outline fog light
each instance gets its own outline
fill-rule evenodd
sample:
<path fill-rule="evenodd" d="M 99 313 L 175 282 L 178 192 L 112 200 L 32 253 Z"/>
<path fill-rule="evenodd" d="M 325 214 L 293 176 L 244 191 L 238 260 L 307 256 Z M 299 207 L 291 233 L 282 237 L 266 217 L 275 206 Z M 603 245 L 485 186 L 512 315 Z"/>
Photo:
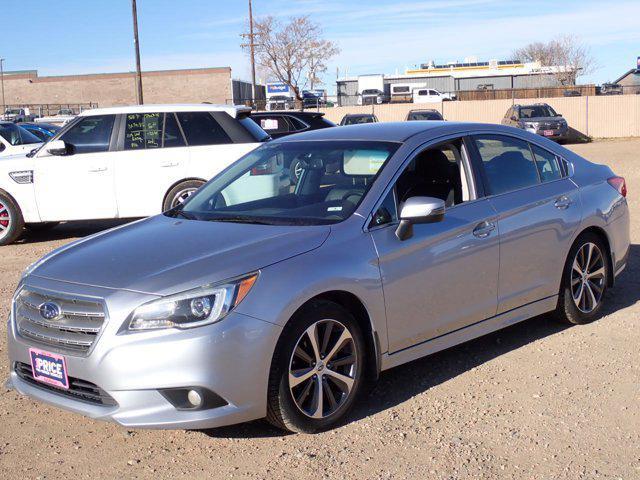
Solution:
<path fill-rule="evenodd" d="M 202 403 L 202 398 L 199 392 L 195 390 L 189 390 L 187 396 L 187 398 L 190 404 L 195 408 L 199 407 Z"/>

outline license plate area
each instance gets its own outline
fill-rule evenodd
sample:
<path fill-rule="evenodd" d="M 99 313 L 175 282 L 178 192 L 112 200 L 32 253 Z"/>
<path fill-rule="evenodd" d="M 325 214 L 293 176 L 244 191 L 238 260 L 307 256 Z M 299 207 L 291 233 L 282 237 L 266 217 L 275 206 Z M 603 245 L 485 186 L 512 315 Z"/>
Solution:
<path fill-rule="evenodd" d="M 544 130 L 543 133 L 544 136 L 553 136 L 554 132 L 553 130 Z"/>
<path fill-rule="evenodd" d="M 39 349 L 31 348 L 29 350 L 33 377 L 36 381 L 65 390 L 69 389 L 69 382 L 67 374 L 66 361 L 63 355 L 47 352 Z"/>

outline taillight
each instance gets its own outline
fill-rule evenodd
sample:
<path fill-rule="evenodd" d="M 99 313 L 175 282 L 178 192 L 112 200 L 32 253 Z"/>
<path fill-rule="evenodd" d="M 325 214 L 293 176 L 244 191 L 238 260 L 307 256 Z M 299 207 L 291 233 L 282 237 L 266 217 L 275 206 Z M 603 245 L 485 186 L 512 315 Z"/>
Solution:
<path fill-rule="evenodd" d="M 612 177 L 607 180 L 610 185 L 615 189 L 624 197 L 626 197 L 627 193 L 627 189 L 625 180 L 623 177 L 615 176 L 616 177 Z"/>

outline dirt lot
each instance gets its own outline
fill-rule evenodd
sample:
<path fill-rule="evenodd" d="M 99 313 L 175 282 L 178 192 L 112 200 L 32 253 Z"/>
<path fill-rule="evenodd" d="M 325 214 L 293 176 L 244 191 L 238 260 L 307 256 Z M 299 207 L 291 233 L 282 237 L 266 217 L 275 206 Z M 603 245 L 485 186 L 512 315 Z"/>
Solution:
<path fill-rule="evenodd" d="M 98 422 L 40 404 L 0 387 L 0 478 L 163 478 L 167 477 L 210 478 L 411 478 L 474 479 L 478 478 L 555 479 L 603 478 L 640 479 L 640 329 L 640 220 L 640 140 L 616 140 L 569 147 L 592 160 L 611 164 L 616 172 L 627 177 L 632 213 L 636 220 L 632 228 L 632 248 L 630 264 L 614 290 L 610 292 L 605 316 L 589 326 L 566 328 L 543 316 L 383 374 L 382 379 L 352 414 L 349 424 L 319 435 L 285 435 L 261 422 L 208 431 L 131 431 L 112 424 Z M 66 225 L 19 245 L 0 248 L 0 317 L 7 318 L 10 298 L 23 268 L 53 248 L 105 226 L 101 225 L 76 226 Z M 0 379 L 7 376 L 5 325 L 2 321 L 0 336 Z"/>

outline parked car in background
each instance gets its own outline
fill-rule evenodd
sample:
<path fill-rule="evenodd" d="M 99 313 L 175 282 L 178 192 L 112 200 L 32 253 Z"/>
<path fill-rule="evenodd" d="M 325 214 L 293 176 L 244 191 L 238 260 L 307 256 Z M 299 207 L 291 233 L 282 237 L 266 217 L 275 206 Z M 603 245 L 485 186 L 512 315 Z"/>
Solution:
<path fill-rule="evenodd" d="M 56 114 L 58 116 L 74 116 L 76 115 L 75 111 L 71 108 L 62 108 L 58 110 Z"/>
<path fill-rule="evenodd" d="M 42 140 L 19 125 L 12 122 L 0 121 L 0 159 L 14 155 L 25 154 L 38 147 L 42 144 Z"/>
<path fill-rule="evenodd" d="M 324 118 L 324 113 L 320 112 L 306 111 L 289 111 L 285 112 L 252 112 L 250 118 L 255 122 L 273 138 L 278 138 L 293 134 L 312 130 L 335 127 L 334 123 Z M 302 165 L 305 159 L 285 155 L 283 158 L 283 165 L 284 171 L 289 173 L 289 177 L 293 185 L 297 183 L 302 171 Z"/>
<path fill-rule="evenodd" d="M 325 96 L 326 92 L 322 91 L 305 91 L 302 93 L 303 99 L 302 104 L 303 108 L 317 108 L 327 106 L 327 102 Z"/>
<path fill-rule="evenodd" d="M 288 135 L 305 131 L 331 127 L 336 127 L 334 123 L 326 119 L 323 112 L 305 111 L 288 111 L 286 112 L 251 112 L 250 118 L 273 138 L 277 138 Z"/>
<path fill-rule="evenodd" d="M 295 108 L 295 99 L 292 97 L 284 95 L 277 95 L 268 97 L 266 105 L 266 110 L 270 111 L 281 110 L 291 110 Z"/>
<path fill-rule="evenodd" d="M 19 123 L 19 126 L 27 130 L 31 133 L 37 137 L 42 141 L 46 141 L 50 138 L 61 129 L 62 126 L 45 123 Z"/>
<path fill-rule="evenodd" d="M 68 123 L 76 117 L 76 115 L 73 109 L 66 108 L 62 108 L 57 111 L 55 115 L 46 116 L 35 119 L 35 123 L 43 123 L 54 124 L 60 126 L 62 126 Z"/>
<path fill-rule="evenodd" d="M 0 199 L 5 216 L 0 234 L 0 245 L 10 243 L 20 235 L 25 224 L 53 224 L 60 221 L 144 217 L 174 208 L 212 177 L 270 137 L 248 117 L 251 110 L 247 107 L 201 105 L 149 105 L 106 108 L 84 111 L 46 143 L 26 156 L 10 157 L 0 162 Z M 283 165 L 275 163 L 262 165 L 237 183 L 234 188 L 242 188 L 244 193 L 229 189 L 224 196 L 229 203 L 240 193 L 261 198 L 280 187 Z M 5 124 L 16 129 L 21 128 L 13 124 Z M 21 129 L 27 135 L 39 140 L 25 130 Z"/>
<path fill-rule="evenodd" d="M 390 100 L 389 96 L 384 93 L 383 91 L 375 89 L 366 89 L 362 91 L 362 92 L 358 100 L 358 105 L 372 105 L 379 104 L 388 103 Z"/>
<path fill-rule="evenodd" d="M 605 165 L 597 165 L 539 136 L 504 126 L 437 122 L 402 122 L 310 131 L 261 145 L 209 182 L 183 204 L 166 213 L 79 240 L 48 254 L 25 271 L 12 300 L 8 328 L 9 386 L 33 398 L 78 413 L 132 427 L 207 429 L 265 417 L 276 426 L 296 432 L 316 432 L 342 423 L 368 381 L 384 371 L 548 312 L 571 325 L 589 323 L 602 315 L 608 292 L 629 261 L 630 227 L 625 181 Z M 289 153 L 307 159 L 298 187 L 276 190 L 256 198 L 243 180 Z M 232 200 L 225 194 L 231 189 L 242 193 Z"/>
<path fill-rule="evenodd" d="M 566 97 L 578 97 L 582 95 L 580 91 L 578 90 L 564 90 L 563 92 L 563 96 Z"/>
<path fill-rule="evenodd" d="M 436 103 L 446 101 L 451 101 L 456 99 L 455 95 L 448 93 L 442 93 L 434 89 L 423 88 L 413 89 L 413 103 Z"/>
<path fill-rule="evenodd" d="M 418 110 L 411 110 L 408 112 L 405 121 L 421 121 L 425 120 L 432 121 L 444 121 L 442 114 L 438 110 L 430 109 L 422 109 Z"/>
<path fill-rule="evenodd" d="M 20 122 L 29 122 L 34 120 L 35 116 L 31 114 L 29 108 L 6 108 L 4 113 L 0 119 L 1 120 L 17 123 Z"/>
<path fill-rule="evenodd" d="M 567 139 L 569 130 L 566 120 L 549 105 L 545 103 L 538 103 L 529 105 L 514 105 L 508 109 L 502 121 L 502 125 L 507 125 L 522 129 L 557 141 L 562 141 Z"/>
<path fill-rule="evenodd" d="M 597 93 L 601 95 L 623 95 L 623 88 L 620 84 L 610 83 L 603 83 L 600 87 Z"/>
<path fill-rule="evenodd" d="M 377 117 L 373 114 L 346 114 L 342 119 L 340 123 L 341 126 L 360 124 L 373 123 L 377 123 L 378 121 Z"/>

